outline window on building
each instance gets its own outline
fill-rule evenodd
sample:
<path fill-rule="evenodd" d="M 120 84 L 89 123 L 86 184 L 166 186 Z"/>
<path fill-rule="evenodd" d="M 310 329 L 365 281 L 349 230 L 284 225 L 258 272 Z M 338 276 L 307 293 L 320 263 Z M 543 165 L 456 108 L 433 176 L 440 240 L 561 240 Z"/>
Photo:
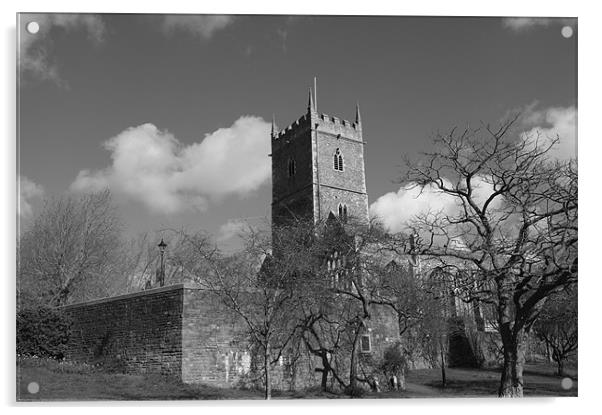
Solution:
<path fill-rule="evenodd" d="M 371 351 L 371 339 L 369 334 L 364 334 L 366 335 L 362 335 L 360 340 L 361 352 L 366 353 L 372 352 Z"/>
<path fill-rule="evenodd" d="M 249 373 L 251 366 L 251 357 L 248 351 L 246 351 L 242 354 L 240 358 L 239 369 L 239 373 L 244 374 L 245 374 Z"/>
<path fill-rule="evenodd" d="M 341 150 L 337 148 L 334 155 L 334 169 L 338 171 L 343 171 L 343 157 L 340 151 Z"/>
<path fill-rule="evenodd" d="M 288 162 L 288 173 L 289 177 L 293 177 L 295 175 L 296 171 L 296 165 L 295 160 L 291 158 Z"/>

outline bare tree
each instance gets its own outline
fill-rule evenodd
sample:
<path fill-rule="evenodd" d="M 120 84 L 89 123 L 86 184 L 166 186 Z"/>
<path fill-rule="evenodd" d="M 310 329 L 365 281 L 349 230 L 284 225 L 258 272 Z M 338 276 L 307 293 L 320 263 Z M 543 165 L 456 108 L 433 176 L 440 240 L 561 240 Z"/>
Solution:
<path fill-rule="evenodd" d="M 314 317 L 307 320 L 318 325 L 319 330 L 312 326 L 304 332 L 312 335 L 308 337 L 309 349 L 323 359 L 322 386 L 326 381 L 326 375 L 330 372 L 342 388 L 352 395 L 359 390 L 359 383 L 368 384 L 373 390 L 380 388 L 377 381 L 378 375 L 373 370 L 378 366 L 368 355 L 361 354 L 361 342 L 370 326 L 370 321 L 382 310 L 393 308 L 400 315 L 409 316 L 411 307 L 402 307 L 397 296 L 390 289 L 391 285 L 387 277 L 392 275 L 387 259 L 390 252 L 391 236 L 384 233 L 381 227 L 355 221 L 352 217 L 343 223 L 332 217 L 324 223 L 316 225 L 315 255 L 322 259 L 314 262 L 319 266 L 313 270 L 312 274 L 316 280 L 315 287 L 321 287 L 318 292 L 308 292 L 310 299 L 317 298 L 322 300 L 309 312 Z M 325 356 L 331 356 L 327 363 Z M 343 376 L 343 369 L 348 372 Z"/>
<path fill-rule="evenodd" d="M 421 281 L 422 293 L 420 296 L 421 302 L 419 308 L 422 314 L 418 326 L 420 345 L 423 354 L 426 358 L 434 367 L 439 366 L 441 374 L 442 387 L 446 387 L 447 383 L 447 374 L 446 369 L 448 365 L 449 338 L 454 325 L 450 324 L 453 312 L 450 308 L 450 294 L 447 287 L 436 278 L 442 274 L 436 271 Z"/>
<path fill-rule="evenodd" d="M 534 326 L 534 330 L 537 337 L 544 342 L 547 348 L 551 349 L 551 357 L 557 365 L 557 376 L 564 376 L 564 368 L 566 361 L 577 353 L 578 343 L 577 292 L 576 288 L 552 296 L 546 303 Z"/>
<path fill-rule="evenodd" d="M 290 258 L 286 261 L 275 261 L 271 255 L 271 244 L 267 233 L 249 228 L 245 238 L 245 247 L 239 252 L 227 255 L 221 252 L 208 236 L 203 234 L 182 235 L 182 245 L 178 262 L 182 267 L 186 267 L 189 275 L 196 277 L 195 281 L 201 286 L 209 290 L 220 299 L 222 303 L 244 322 L 253 345 L 257 346 L 261 352 L 262 361 L 258 363 L 263 376 L 264 393 L 265 399 L 271 399 L 272 383 L 272 366 L 277 363 L 293 337 L 296 329 L 295 321 L 291 316 L 294 312 L 294 293 L 288 282 L 292 280 L 299 268 L 297 262 Z"/>
<path fill-rule="evenodd" d="M 79 196 L 70 195 L 48 199 L 45 203 L 43 210 L 36 216 L 29 228 L 20 235 L 18 251 L 18 288 L 21 301 L 29 301 L 56 306 L 110 294 L 116 278 L 121 278 L 120 271 L 124 261 L 120 254 L 121 247 L 120 225 L 108 190 Z"/>
<path fill-rule="evenodd" d="M 389 306 L 398 315 L 399 331 L 406 359 L 424 358 L 430 365 L 441 368 L 442 386 L 446 386 L 446 377 L 447 355 L 449 351 L 449 334 L 453 327 L 450 321 L 454 313 L 451 303 L 452 295 L 440 269 L 434 269 L 424 276 L 419 273 L 420 260 L 415 253 L 415 236 L 396 235 L 382 235 L 379 242 L 380 254 L 388 258 L 392 256 L 387 251 L 393 253 L 393 258 L 381 273 L 382 277 L 377 292 L 376 301 Z"/>
<path fill-rule="evenodd" d="M 447 271 L 456 293 L 465 301 L 489 305 L 495 310 L 503 348 L 504 364 L 498 396 L 508 397 L 523 396 L 523 369 L 526 337 L 547 297 L 577 282 L 577 179 L 576 162 L 551 162 L 546 155 L 558 139 L 548 141 L 533 137 L 511 137 L 510 130 L 516 118 L 495 129 L 486 126 L 476 130 L 452 131 L 447 134 L 438 134 L 436 141 L 437 149 L 419 163 L 410 163 L 406 180 L 424 189 L 434 190 L 452 201 L 449 211 L 432 211 L 420 216 L 413 224 L 420 235 L 419 252 Z"/>

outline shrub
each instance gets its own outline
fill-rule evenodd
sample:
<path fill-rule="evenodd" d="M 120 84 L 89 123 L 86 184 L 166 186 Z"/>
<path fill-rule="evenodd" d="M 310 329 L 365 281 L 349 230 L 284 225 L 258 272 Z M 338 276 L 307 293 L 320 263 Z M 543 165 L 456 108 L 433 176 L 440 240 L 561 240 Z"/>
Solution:
<path fill-rule="evenodd" d="M 365 390 L 358 385 L 354 386 L 349 386 L 345 388 L 345 394 L 351 397 L 357 398 L 361 398 L 366 392 Z"/>
<path fill-rule="evenodd" d="M 405 389 L 405 377 L 408 367 L 408 360 L 404 353 L 400 343 L 397 343 L 389 347 L 385 350 L 382 362 L 379 367 L 389 383 L 394 375 L 396 377 L 398 382 L 397 387 L 401 389 Z M 393 384 L 389 384 L 389 387 L 393 388 Z"/>
<path fill-rule="evenodd" d="M 17 354 L 25 356 L 30 356 L 47 357 L 55 359 L 63 359 L 65 353 L 70 334 L 71 320 L 62 312 L 54 308 L 46 307 L 33 307 L 20 310 L 17 314 L 16 341 L 17 345 Z"/>

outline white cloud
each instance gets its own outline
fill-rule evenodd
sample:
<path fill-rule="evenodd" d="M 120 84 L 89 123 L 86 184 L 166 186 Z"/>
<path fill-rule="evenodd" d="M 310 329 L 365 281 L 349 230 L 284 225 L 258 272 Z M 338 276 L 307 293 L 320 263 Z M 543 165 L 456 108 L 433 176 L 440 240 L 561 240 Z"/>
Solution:
<path fill-rule="evenodd" d="M 228 221 L 219 228 L 217 238 L 221 242 L 230 240 L 233 238 L 237 237 L 247 229 L 249 228 L 249 224 L 242 220 L 238 219 L 234 219 Z"/>
<path fill-rule="evenodd" d="M 460 212 L 461 206 L 457 198 L 441 191 L 433 184 L 422 187 L 414 183 L 408 183 L 400 188 L 397 192 L 390 192 L 378 198 L 370 207 L 370 216 L 381 222 L 387 231 L 394 232 L 408 231 L 411 223 L 418 215 L 430 213 L 435 214 L 439 213 L 452 216 Z M 475 203 L 482 205 L 493 192 L 493 187 L 485 177 L 475 177 L 472 182 Z M 499 196 L 490 204 L 489 213 L 493 215 L 493 210 L 502 204 Z M 450 181 L 444 180 L 445 187 L 455 187 Z"/>
<path fill-rule="evenodd" d="M 21 17 L 20 32 L 20 43 L 18 53 L 18 60 L 21 71 L 28 72 L 34 77 L 41 80 L 50 80 L 61 86 L 67 86 L 59 74 L 57 63 L 48 56 L 52 54 L 51 45 L 50 33 L 56 30 L 61 30 L 69 32 L 75 32 L 79 31 L 85 33 L 92 42 L 99 43 L 103 41 L 106 31 L 105 24 L 98 15 L 75 13 L 73 14 L 28 14 Z M 27 24 L 32 21 L 38 22 L 40 28 L 37 33 L 31 34 L 26 30 Z"/>
<path fill-rule="evenodd" d="M 33 213 L 33 209 L 32 204 L 33 200 L 41 198 L 44 193 L 43 187 L 24 176 L 18 176 L 18 187 L 19 195 L 17 212 L 20 217 L 23 218 L 31 217 Z"/>
<path fill-rule="evenodd" d="M 454 198 L 440 191 L 433 185 L 422 188 L 414 183 L 409 183 L 402 187 L 396 192 L 390 192 L 378 198 L 370 207 L 370 216 L 379 220 L 388 231 L 393 232 L 398 232 L 407 230 L 410 221 L 419 214 L 430 212 L 449 212 L 454 208 L 455 204 Z"/>
<path fill-rule="evenodd" d="M 242 116 L 227 128 L 221 128 L 206 136 L 202 141 L 185 146 L 169 132 L 159 130 L 154 124 L 146 124 L 128 129 L 104 143 L 105 148 L 111 152 L 112 164 L 103 170 L 92 172 L 88 170 L 81 170 L 70 188 L 76 191 L 89 191 L 109 187 L 112 191 L 142 203 L 153 212 L 172 213 L 188 209 L 206 210 L 208 203 L 230 195 L 244 195 L 255 190 L 269 179 L 271 172 L 269 131 L 271 125 L 259 117 Z"/>
<path fill-rule="evenodd" d="M 455 198 L 437 190 L 435 186 L 428 186 L 422 189 L 414 183 L 410 183 L 403 186 L 396 192 L 390 192 L 378 198 L 370 207 L 371 217 L 379 219 L 386 229 L 392 232 L 398 232 L 407 230 L 411 221 L 418 215 L 430 212 L 441 212 L 448 215 L 453 215 L 459 212 L 460 206 L 456 202 Z M 564 160 L 576 157 L 577 129 L 577 110 L 575 106 L 561 107 L 554 107 L 538 110 L 536 101 L 517 111 L 522 112 L 518 127 L 522 139 L 534 144 L 537 139 L 540 146 L 559 136 L 559 141 L 549 154 L 553 158 Z M 477 203 L 482 204 L 494 189 L 486 177 L 479 177 L 474 180 L 475 187 L 474 192 Z M 499 196 L 491 205 L 490 214 L 495 215 L 495 209 L 501 206 L 503 199 Z M 445 181 L 446 186 L 452 186 L 451 182 Z"/>
<path fill-rule="evenodd" d="M 576 27 L 577 20 L 573 18 L 557 18 L 535 17 L 510 17 L 501 19 L 503 27 L 515 32 L 524 32 L 539 27 L 547 27 L 553 25 L 565 25 L 573 27 Z"/>
<path fill-rule="evenodd" d="M 555 107 L 539 110 L 534 109 L 538 103 L 534 103 L 526 108 L 521 118 L 521 123 L 524 130 L 521 134 L 522 139 L 534 144 L 536 139 L 540 145 L 544 145 L 557 137 L 559 141 L 551 151 L 550 156 L 561 160 L 565 160 L 577 157 L 577 109 L 575 106 L 563 107 Z"/>
<path fill-rule="evenodd" d="M 175 31 L 184 31 L 204 39 L 210 39 L 214 33 L 224 28 L 234 21 L 234 16 L 220 15 L 168 15 L 163 18 L 162 27 L 165 33 L 170 34 Z"/>

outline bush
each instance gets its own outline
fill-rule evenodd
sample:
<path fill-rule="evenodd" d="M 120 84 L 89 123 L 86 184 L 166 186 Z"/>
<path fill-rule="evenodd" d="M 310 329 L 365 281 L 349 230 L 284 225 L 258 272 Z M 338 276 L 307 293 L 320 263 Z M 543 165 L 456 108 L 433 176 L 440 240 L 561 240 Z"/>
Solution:
<path fill-rule="evenodd" d="M 359 386 L 349 386 L 345 388 L 345 394 L 351 397 L 355 398 L 359 398 L 363 397 L 366 392 L 364 389 Z"/>
<path fill-rule="evenodd" d="M 395 388 L 390 382 L 394 375 L 397 379 L 397 383 L 396 387 L 400 389 L 405 389 L 405 375 L 408 369 L 408 360 L 404 353 L 400 343 L 398 343 L 389 347 L 385 350 L 382 362 L 380 368 L 384 375 L 391 389 Z"/>
<path fill-rule="evenodd" d="M 28 356 L 47 357 L 55 359 L 63 359 L 66 351 L 67 344 L 70 334 L 71 320 L 62 312 L 54 308 L 46 307 L 34 307 L 20 310 L 17 314 L 16 341 L 17 345 L 17 354 L 24 356 Z"/>

